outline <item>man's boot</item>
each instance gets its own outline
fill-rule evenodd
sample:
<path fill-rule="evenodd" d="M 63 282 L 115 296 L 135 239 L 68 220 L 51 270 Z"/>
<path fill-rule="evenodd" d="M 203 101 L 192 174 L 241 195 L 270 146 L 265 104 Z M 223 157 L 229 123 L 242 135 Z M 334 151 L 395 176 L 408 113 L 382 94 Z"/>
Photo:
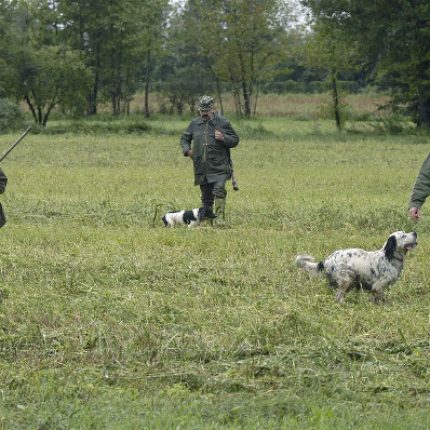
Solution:
<path fill-rule="evenodd" d="M 221 226 L 225 226 L 227 225 L 226 220 L 226 198 L 215 198 L 214 209 L 215 214 L 217 217 L 215 220 L 215 224 Z"/>
<path fill-rule="evenodd" d="M 213 226 L 213 222 L 216 217 L 216 215 L 213 210 L 211 206 L 204 205 L 204 217 L 202 223 L 202 225 L 206 225 Z"/>
<path fill-rule="evenodd" d="M 215 219 L 217 216 L 215 212 L 214 214 L 213 208 L 210 206 L 204 206 L 204 218 L 207 219 Z"/>

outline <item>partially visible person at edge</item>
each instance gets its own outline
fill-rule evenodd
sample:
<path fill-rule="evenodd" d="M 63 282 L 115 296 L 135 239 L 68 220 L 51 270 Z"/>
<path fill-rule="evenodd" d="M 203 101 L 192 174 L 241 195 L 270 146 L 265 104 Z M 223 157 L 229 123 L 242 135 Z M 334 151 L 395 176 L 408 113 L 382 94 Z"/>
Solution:
<path fill-rule="evenodd" d="M 3 194 L 6 188 L 7 182 L 8 180 L 5 174 L 1 168 L 0 169 L 0 194 Z M 6 220 L 2 205 L 0 204 L 0 228 L 4 226 L 6 222 Z"/>
<path fill-rule="evenodd" d="M 412 220 L 418 221 L 421 216 L 421 208 L 427 198 L 430 194 L 430 154 L 429 154 L 423 164 L 420 170 L 411 194 L 408 206 L 409 211 L 409 215 Z"/>
<path fill-rule="evenodd" d="M 200 116 L 193 119 L 181 137 L 180 142 L 184 157 L 189 157 L 193 160 L 194 174 L 194 184 L 200 186 L 202 205 L 207 219 L 213 219 L 220 215 L 225 220 L 225 212 L 227 191 L 225 185 L 227 180 L 231 179 L 232 173 L 230 155 L 230 149 L 236 147 L 239 142 L 239 137 L 228 120 L 214 111 L 214 98 L 205 95 L 199 98 L 198 108 Z"/>

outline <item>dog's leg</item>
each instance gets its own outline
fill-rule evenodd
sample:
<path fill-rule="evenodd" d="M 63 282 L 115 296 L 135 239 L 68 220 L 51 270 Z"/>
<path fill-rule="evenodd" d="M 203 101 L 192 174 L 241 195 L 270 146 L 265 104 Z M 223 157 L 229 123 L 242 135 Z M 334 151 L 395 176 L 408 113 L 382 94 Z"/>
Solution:
<path fill-rule="evenodd" d="M 336 301 L 339 303 L 343 304 L 345 301 L 345 296 L 348 291 L 350 288 L 350 281 L 345 279 L 338 282 L 338 286 L 336 294 Z"/>
<path fill-rule="evenodd" d="M 380 290 L 376 290 L 372 293 L 374 294 L 373 299 L 374 303 L 377 304 L 382 304 L 386 303 L 386 300 L 385 295 L 383 289 L 378 289 Z"/>
<path fill-rule="evenodd" d="M 338 289 L 336 293 L 336 300 L 340 303 L 344 303 L 345 296 L 348 291 L 353 287 L 355 277 L 355 273 L 348 267 L 341 265 L 337 268 L 337 273 L 335 277 L 337 285 L 338 285 Z"/>
<path fill-rule="evenodd" d="M 385 290 L 387 286 L 387 282 L 385 281 L 377 280 L 372 286 L 371 292 L 373 293 L 373 300 L 375 304 L 382 304 L 386 303 L 385 292 Z"/>

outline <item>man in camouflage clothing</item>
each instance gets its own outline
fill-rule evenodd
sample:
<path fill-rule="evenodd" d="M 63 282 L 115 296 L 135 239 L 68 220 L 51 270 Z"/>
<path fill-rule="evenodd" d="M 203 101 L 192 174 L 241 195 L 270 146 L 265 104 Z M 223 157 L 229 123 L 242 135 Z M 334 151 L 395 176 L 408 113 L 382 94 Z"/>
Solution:
<path fill-rule="evenodd" d="M 200 186 L 202 204 L 205 209 L 205 217 L 211 219 L 221 216 L 225 220 L 225 211 L 227 191 L 225 185 L 227 180 L 231 178 L 232 172 L 230 156 L 230 149 L 236 147 L 239 142 L 239 137 L 228 120 L 214 111 L 214 99 L 207 95 L 200 97 L 198 107 L 200 116 L 193 119 L 186 130 L 182 135 L 180 141 L 183 155 L 189 157 L 193 160 L 195 184 Z"/>
<path fill-rule="evenodd" d="M 410 197 L 409 206 L 408 204 L 410 218 L 416 221 L 418 221 L 421 216 L 421 207 L 424 203 L 427 198 L 430 194 L 430 153 L 422 165 L 417 178 Z"/>
<path fill-rule="evenodd" d="M 8 181 L 7 177 L 1 168 L 0 169 L 0 194 L 3 194 L 6 188 L 7 182 Z M 6 220 L 2 205 L 0 204 L 0 228 L 4 226 L 6 222 Z"/>

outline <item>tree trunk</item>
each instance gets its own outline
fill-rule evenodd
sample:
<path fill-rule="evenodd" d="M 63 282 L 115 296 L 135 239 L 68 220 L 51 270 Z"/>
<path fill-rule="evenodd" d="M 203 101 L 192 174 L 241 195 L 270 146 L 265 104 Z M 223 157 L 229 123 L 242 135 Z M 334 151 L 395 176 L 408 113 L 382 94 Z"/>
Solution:
<path fill-rule="evenodd" d="M 257 83 L 257 87 L 255 96 L 254 105 L 253 114 L 254 118 L 256 116 L 257 102 L 259 94 L 259 86 Z"/>
<path fill-rule="evenodd" d="M 250 96 L 247 83 L 244 81 L 242 81 L 242 88 L 244 103 L 244 113 L 245 117 L 250 118 L 251 116 L 251 105 Z"/>
<path fill-rule="evenodd" d="M 38 123 L 39 125 L 43 125 L 43 113 L 41 109 L 39 108 L 37 109 L 38 113 Z"/>
<path fill-rule="evenodd" d="M 34 120 L 37 124 L 37 117 L 34 106 L 33 105 L 28 95 L 25 95 L 25 100 L 32 114 Z"/>
<path fill-rule="evenodd" d="M 56 97 L 53 97 L 53 98 L 44 116 L 42 125 L 45 127 L 48 121 L 48 119 L 53 108 L 55 107 L 56 103 Z"/>
<path fill-rule="evenodd" d="M 41 106 L 37 106 L 37 124 L 42 125 L 43 125 L 43 112 Z"/>
<path fill-rule="evenodd" d="M 333 66 L 332 71 L 332 92 L 333 102 L 334 112 L 337 129 L 340 131 L 342 130 L 342 126 L 340 110 L 339 97 L 338 95 L 337 78 L 336 70 Z"/>
<path fill-rule="evenodd" d="M 234 98 L 235 102 L 236 114 L 237 117 L 241 117 L 242 115 L 242 109 L 241 105 L 240 96 L 239 90 L 234 90 Z"/>
<path fill-rule="evenodd" d="M 111 96 L 112 114 L 113 116 L 117 116 L 120 115 L 121 111 L 121 99 L 115 91 L 112 91 Z"/>
<path fill-rule="evenodd" d="M 97 65 L 95 71 L 94 75 L 94 79 L 92 92 L 88 98 L 88 109 L 87 111 L 89 115 L 96 115 L 97 113 L 97 99 L 98 95 L 99 77 L 99 72 L 98 67 Z"/>
<path fill-rule="evenodd" d="M 244 103 L 244 113 L 245 117 L 250 118 L 251 116 L 251 112 L 250 89 L 248 83 L 246 79 L 246 71 L 243 58 L 240 54 L 239 58 L 241 73 L 241 78 L 242 92 Z"/>
<path fill-rule="evenodd" d="M 147 63 L 145 81 L 145 85 L 144 106 L 144 115 L 147 119 L 148 118 L 150 117 L 149 104 L 149 97 L 150 79 L 151 75 L 150 74 L 150 68 L 151 56 L 150 41 L 147 53 Z"/>
<path fill-rule="evenodd" d="M 430 130 L 430 97 L 425 95 L 418 97 L 417 108 L 417 127 Z"/>
<path fill-rule="evenodd" d="M 219 108 L 221 115 L 224 115 L 224 111 L 222 95 L 222 91 L 220 81 L 217 77 L 215 78 L 216 84 L 217 93 Z"/>

